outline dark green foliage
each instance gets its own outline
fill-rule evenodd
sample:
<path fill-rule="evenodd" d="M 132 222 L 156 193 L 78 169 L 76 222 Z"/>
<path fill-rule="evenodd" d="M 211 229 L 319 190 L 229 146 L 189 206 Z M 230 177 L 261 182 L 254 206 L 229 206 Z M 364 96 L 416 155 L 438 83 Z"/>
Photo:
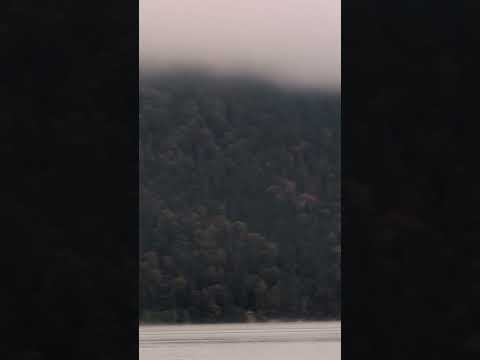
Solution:
<path fill-rule="evenodd" d="M 322 319 L 340 317 L 339 166 L 339 95 L 316 92 L 287 91 L 254 81 L 188 77 L 178 75 L 142 80 L 140 89 L 141 247 L 141 321 L 173 322 L 244 321 L 253 315 L 256 319 L 287 318 Z"/>

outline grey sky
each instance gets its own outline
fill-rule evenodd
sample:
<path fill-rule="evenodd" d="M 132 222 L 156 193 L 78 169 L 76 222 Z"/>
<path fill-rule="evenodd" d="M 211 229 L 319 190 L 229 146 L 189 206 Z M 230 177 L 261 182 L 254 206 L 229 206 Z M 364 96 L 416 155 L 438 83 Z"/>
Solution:
<path fill-rule="evenodd" d="M 299 84 L 339 88 L 341 63 L 340 52 L 341 47 L 340 36 L 340 0 L 140 0 L 140 59 L 142 71 L 182 65 L 189 66 L 207 66 L 218 71 L 254 71 L 280 80 Z"/>

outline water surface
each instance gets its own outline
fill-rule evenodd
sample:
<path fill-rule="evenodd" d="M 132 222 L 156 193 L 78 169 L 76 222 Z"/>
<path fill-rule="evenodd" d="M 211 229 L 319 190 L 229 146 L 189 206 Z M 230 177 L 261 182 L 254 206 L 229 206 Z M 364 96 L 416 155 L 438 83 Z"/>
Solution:
<path fill-rule="evenodd" d="M 341 356 L 340 327 L 340 322 L 303 322 L 285 323 L 278 322 L 274 323 L 248 324 L 194 325 L 152 326 L 142 326 L 139 333 L 140 343 L 140 360 L 247 360 L 288 360 L 292 359 L 305 360 L 340 360 Z"/>

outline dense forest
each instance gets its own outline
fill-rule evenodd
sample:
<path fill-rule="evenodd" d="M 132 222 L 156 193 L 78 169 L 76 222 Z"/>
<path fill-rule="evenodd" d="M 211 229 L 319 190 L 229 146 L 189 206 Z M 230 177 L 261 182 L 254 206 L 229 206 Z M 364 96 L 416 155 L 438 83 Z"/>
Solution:
<path fill-rule="evenodd" d="M 250 78 L 225 78 L 182 73 L 171 73 L 142 78 L 140 84 L 140 318 L 142 322 L 208 322 L 259 321 L 273 319 L 340 319 L 340 94 L 314 90 L 288 89 Z"/>

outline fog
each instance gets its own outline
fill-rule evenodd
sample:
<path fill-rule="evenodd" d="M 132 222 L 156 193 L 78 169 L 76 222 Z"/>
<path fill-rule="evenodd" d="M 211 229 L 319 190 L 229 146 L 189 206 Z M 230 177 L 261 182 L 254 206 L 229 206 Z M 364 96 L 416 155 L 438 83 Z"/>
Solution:
<path fill-rule="evenodd" d="M 279 82 L 311 87 L 340 88 L 341 59 L 340 46 L 340 0 L 140 0 L 140 65 L 142 74 L 174 68 L 203 67 L 219 73 L 237 73 L 258 74 Z"/>

